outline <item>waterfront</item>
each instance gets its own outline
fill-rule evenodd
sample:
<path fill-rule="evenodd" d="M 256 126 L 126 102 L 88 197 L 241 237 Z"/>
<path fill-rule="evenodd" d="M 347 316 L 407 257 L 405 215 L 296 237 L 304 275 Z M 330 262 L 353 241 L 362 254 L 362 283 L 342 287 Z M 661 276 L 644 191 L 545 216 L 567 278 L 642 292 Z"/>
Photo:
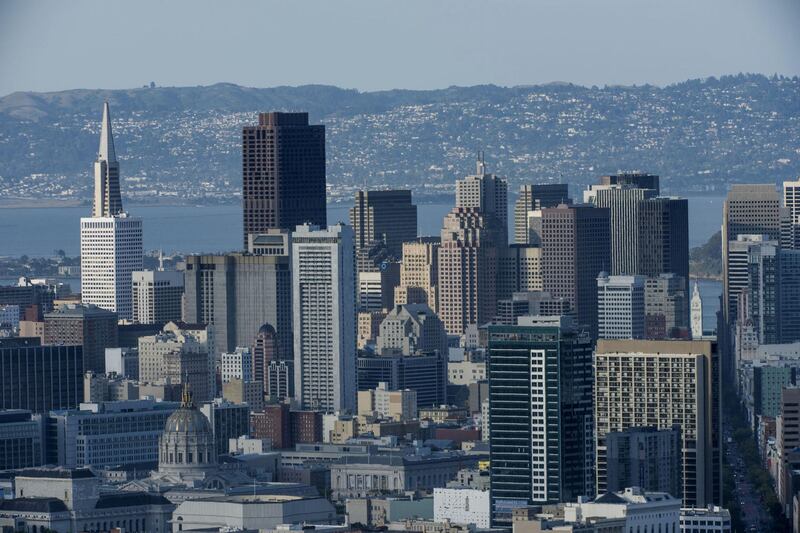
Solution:
<path fill-rule="evenodd" d="M 131 215 L 143 218 L 145 251 L 162 249 L 166 253 L 222 252 L 242 249 L 242 214 L 240 205 L 216 206 L 127 206 Z M 53 207 L 47 208 L 0 208 L 0 256 L 49 256 L 61 248 L 70 256 L 79 255 L 79 219 L 90 211 L 85 207 Z M 690 246 L 694 247 L 704 243 L 721 225 L 723 197 L 694 197 L 689 199 Z M 442 203 L 418 204 L 418 230 L 420 235 L 438 235 L 441 229 L 442 219 L 454 204 Z M 349 203 L 328 204 L 328 223 L 348 222 Z M 509 208 L 509 233 L 513 236 L 513 203 Z"/>

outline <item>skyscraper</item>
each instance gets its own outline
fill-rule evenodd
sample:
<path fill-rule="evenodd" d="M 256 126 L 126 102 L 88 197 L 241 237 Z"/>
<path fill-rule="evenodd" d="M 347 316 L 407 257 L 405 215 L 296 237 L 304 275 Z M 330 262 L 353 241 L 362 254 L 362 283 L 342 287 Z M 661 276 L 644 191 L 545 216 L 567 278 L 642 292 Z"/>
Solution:
<path fill-rule="evenodd" d="M 373 241 L 384 241 L 390 254 L 397 258 L 402 255 L 402 243 L 415 240 L 417 236 L 417 206 L 411 203 L 411 190 L 377 190 L 373 191 L 356 191 L 354 207 L 350 209 L 350 223 L 355 233 L 355 245 L 357 250 L 370 245 Z"/>
<path fill-rule="evenodd" d="M 637 271 L 632 273 L 653 277 L 665 273 L 674 273 L 688 283 L 689 277 L 688 203 L 686 199 L 670 197 L 657 197 L 640 202 L 638 211 L 639 241 L 635 246 L 638 250 Z M 687 285 L 684 289 L 689 290 Z"/>
<path fill-rule="evenodd" d="M 729 248 L 731 242 L 735 242 L 740 235 L 765 235 L 767 239 L 776 240 L 780 239 L 780 216 L 779 212 L 780 202 L 779 197 L 773 185 L 732 185 L 723 206 L 722 245 L 723 249 L 723 316 L 725 324 L 732 324 L 736 314 L 736 303 L 733 299 L 734 291 L 730 284 L 731 277 L 729 271 L 730 267 Z"/>
<path fill-rule="evenodd" d="M 542 210 L 542 278 L 543 290 L 549 292 L 552 297 L 568 300 L 579 324 L 587 326 L 594 337 L 597 333 L 597 276 L 603 271 L 608 271 L 610 264 L 610 214 L 608 209 L 584 205 L 560 205 L 555 208 L 546 208 Z"/>
<path fill-rule="evenodd" d="M 644 339 L 645 331 L 645 278 L 641 276 L 609 276 L 604 272 L 597 277 L 598 303 L 598 338 L 611 339 Z"/>
<path fill-rule="evenodd" d="M 531 185 L 521 185 L 514 209 L 514 243 L 519 244 L 529 244 L 528 233 L 528 212 L 548 207 L 554 207 L 560 204 L 572 204 L 568 189 L 568 184 L 533 184 Z"/>
<path fill-rule="evenodd" d="M 484 215 L 477 207 L 455 207 L 444 219 L 441 246 L 439 250 L 439 292 L 438 313 L 449 334 L 462 335 L 469 325 L 481 325 L 491 320 L 496 310 L 497 253 L 494 234 Z"/>
<path fill-rule="evenodd" d="M 598 181 L 600 185 L 611 185 L 626 186 L 644 189 L 651 189 L 655 191 L 656 195 L 660 194 L 660 181 L 659 176 L 653 175 L 638 171 L 633 171 L 629 172 L 621 172 L 615 175 L 611 175 L 601 176 Z"/>
<path fill-rule="evenodd" d="M 783 205 L 787 212 L 788 235 L 782 246 L 796 249 L 800 248 L 800 179 L 793 181 L 783 181 Z"/>
<path fill-rule="evenodd" d="M 624 274 L 632 275 L 644 273 L 640 270 L 638 257 L 640 228 L 639 211 L 642 201 L 656 196 L 656 191 L 652 189 L 639 188 L 614 184 L 616 185 L 594 185 L 588 190 L 584 192 L 584 202 L 593 204 L 601 208 L 609 208 L 610 218 L 610 234 L 611 262 L 608 270 L 611 275 Z"/>
<path fill-rule="evenodd" d="M 354 413 L 356 408 L 356 301 L 353 232 L 347 225 L 339 224 L 324 229 L 311 225 L 300 225 L 292 235 L 292 252 L 293 290 L 292 295 L 294 342 L 294 365 L 295 395 L 303 408 L 330 411 L 348 410 Z"/>
<path fill-rule="evenodd" d="M 280 251 L 275 255 L 234 254 L 186 256 L 184 321 L 192 323 L 210 324 L 214 327 L 215 351 L 233 351 L 239 346 L 249 346 L 262 326 L 267 322 L 275 328 L 282 357 L 291 358 L 292 348 L 291 293 L 291 262 L 287 247 L 279 247 Z"/>
<path fill-rule="evenodd" d="M 490 441 L 491 507 L 493 526 L 510 524 L 513 509 L 529 505 L 570 501 L 593 493 L 592 398 L 592 342 L 590 336 L 574 326 L 570 317 L 522 317 L 518 326 L 490 326 L 488 356 Z"/>
<path fill-rule="evenodd" d="M 438 254 L 441 241 L 439 237 L 423 237 L 411 242 L 405 242 L 402 246 L 402 261 L 400 267 L 400 284 L 395 290 L 395 305 L 411 303 L 426 303 L 436 313 L 438 306 L 437 288 L 438 284 Z"/>
<path fill-rule="evenodd" d="M 721 463 L 720 372 L 716 344 L 709 341 L 669 341 L 607 340 L 599 339 L 595 352 L 595 426 L 597 469 L 597 493 L 602 494 L 608 490 L 608 452 L 606 435 L 611 432 L 624 431 L 632 427 L 655 427 L 661 429 L 670 429 L 677 424 L 681 432 L 682 480 L 684 505 L 702 507 L 711 504 L 721 504 Z"/>
<path fill-rule="evenodd" d="M 68 304 L 44 315 L 44 344 L 55 345 L 82 345 L 83 360 L 81 365 L 84 371 L 91 371 L 99 373 L 105 372 L 105 350 L 109 348 L 118 347 L 118 323 L 117 314 L 92 305 Z"/>
<path fill-rule="evenodd" d="M 493 234 L 494 246 L 503 247 L 508 244 L 507 199 L 507 182 L 503 179 L 487 172 L 485 163 L 482 157 L 477 163 L 476 174 L 467 176 L 456 181 L 456 208 L 477 208 L 485 219 L 486 228 Z"/>
<path fill-rule="evenodd" d="M 184 277 L 183 272 L 158 270 L 148 270 L 132 272 L 132 321 L 142 324 L 156 324 L 180 320 L 182 315 L 182 300 L 184 289 Z"/>
<path fill-rule="evenodd" d="M 308 113 L 289 113 L 271 112 L 260 113 L 258 125 L 244 127 L 242 135 L 243 213 L 244 247 L 248 247 L 248 234 L 264 232 L 272 228 L 280 228 L 292 231 L 297 225 L 307 223 L 326 226 L 326 210 L 325 129 L 323 125 L 309 125 Z"/>
<path fill-rule="evenodd" d="M 108 102 L 104 106 L 98 155 L 94 164 L 95 186 L 92 216 L 81 218 L 81 302 L 95 305 L 117 313 L 120 319 L 132 319 L 132 271 L 141 270 L 143 252 L 141 219 L 130 216 L 123 211 L 119 182 L 119 168 L 114 147 Z"/>

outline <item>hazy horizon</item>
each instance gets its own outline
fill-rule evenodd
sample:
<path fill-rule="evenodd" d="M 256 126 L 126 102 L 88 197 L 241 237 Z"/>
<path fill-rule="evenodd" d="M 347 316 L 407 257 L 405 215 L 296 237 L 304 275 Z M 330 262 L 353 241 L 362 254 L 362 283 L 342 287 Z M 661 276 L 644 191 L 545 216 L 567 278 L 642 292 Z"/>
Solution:
<path fill-rule="evenodd" d="M 349 0 L 335 1 L 213 3 L 206 1 L 112 3 L 89 0 L 28 2 L 12 0 L 0 3 L 0 96 L 19 91 L 54 92 L 79 88 L 136 89 L 153 81 L 159 86 L 177 87 L 231 83 L 248 87 L 330 85 L 367 92 L 396 89 L 423 90 L 490 84 L 507 87 L 563 82 L 586 86 L 670 85 L 688 80 L 744 73 L 800 75 L 800 3 L 788 0 L 755 3 L 744 0 L 677 0 L 667 3 L 650 0 L 541 0 L 526 3 L 519 0 L 408 1 L 401 3 Z"/>

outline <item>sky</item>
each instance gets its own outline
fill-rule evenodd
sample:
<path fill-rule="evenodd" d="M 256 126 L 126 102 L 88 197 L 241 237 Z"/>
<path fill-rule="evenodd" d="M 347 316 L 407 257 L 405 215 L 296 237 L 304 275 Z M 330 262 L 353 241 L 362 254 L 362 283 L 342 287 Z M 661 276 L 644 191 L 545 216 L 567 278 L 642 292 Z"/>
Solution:
<path fill-rule="evenodd" d="M 186 0 L 37 0 L 1 0 L 0 5 L 0 96 L 16 91 L 53 91 L 78 88 L 134 88 L 153 81 L 160 86 L 207 85 L 223 81 L 254 87 L 319 83 L 368 91 L 397 88 L 428 89 L 459 85 L 492 84 L 507 86 L 563 81 L 587 85 L 626 84 L 669 84 L 692 78 L 751 72 L 800 76 L 800 0 L 360 0 L 234 0 L 228 1 Z"/>

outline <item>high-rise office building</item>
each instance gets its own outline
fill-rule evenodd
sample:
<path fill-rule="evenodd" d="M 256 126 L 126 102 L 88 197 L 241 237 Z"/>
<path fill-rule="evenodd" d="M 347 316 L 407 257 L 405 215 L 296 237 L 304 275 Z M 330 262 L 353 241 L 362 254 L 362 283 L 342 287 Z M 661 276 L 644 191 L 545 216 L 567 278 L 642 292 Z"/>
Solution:
<path fill-rule="evenodd" d="M 258 255 L 238 254 L 188 256 L 186 260 L 184 321 L 191 323 L 211 324 L 214 329 L 215 351 L 233 351 L 238 346 L 249 346 L 262 326 L 267 323 L 275 327 L 280 352 L 284 358 L 290 358 L 292 353 L 291 278 L 291 261 L 288 250 L 282 248 L 280 253 L 275 255 Z"/>
<path fill-rule="evenodd" d="M 56 296 L 55 286 L 49 285 L 42 285 L 23 282 L 18 285 L 0 286 L 0 306 L 9 305 L 14 305 L 19 307 L 20 314 L 19 318 L 27 320 L 23 316 L 26 309 L 32 306 L 36 309 L 36 318 L 41 319 L 40 314 L 51 311 L 53 307 L 53 301 Z"/>
<path fill-rule="evenodd" d="M 330 411 L 347 410 L 354 412 L 356 408 L 356 341 L 355 276 L 353 230 L 346 225 L 338 224 L 324 229 L 310 225 L 298 226 L 292 236 L 292 299 L 293 313 L 295 394 L 302 407 Z"/>
<path fill-rule="evenodd" d="M 252 357 L 252 379 L 264 384 L 264 389 L 266 392 L 269 388 L 267 380 L 267 369 L 272 361 L 278 361 L 282 360 L 277 341 L 277 334 L 271 324 L 264 324 L 259 330 L 253 341 L 251 349 Z"/>
<path fill-rule="evenodd" d="M 592 204 L 609 210 L 611 262 L 608 271 L 611 275 L 624 274 L 633 275 L 642 273 L 639 267 L 639 258 L 640 228 L 639 211 L 643 200 L 654 198 L 657 194 L 655 190 L 621 185 L 594 185 L 584 193 L 584 202 Z"/>
<path fill-rule="evenodd" d="M 568 184 L 534 184 L 530 185 L 521 185 L 514 209 L 514 243 L 519 244 L 530 244 L 529 239 L 528 212 L 548 207 L 555 207 L 561 204 L 571 204 L 573 200 L 569 197 Z"/>
<path fill-rule="evenodd" d="M 494 526 L 509 525 L 514 508 L 535 504 L 575 501 L 577 496 L 593 494 L 592 399 L 592 341 L 589 335 L 576 328 L 569 317 L 522 317 L 518 326 L 490 326 L 488 334 L 489 424 L 491 459 L 491 511 Z"/>
<path fill-rule="evenodd" d="M 141 219 L 130 216 L 123 211 L 119 183 L 119 165 L 116 158 L 111 127 L 108 103 L 104 104 L 99 148 L 94 167 L 95 183 L 93 212 L 91 217 L 81 218 L 81 302 L 95 305 L 117 313 L 120 319 L 132 319 L 132 272 L 141 270 L 143 252 Z"/>
<path fill-rule="evenodd" d="M 632 171 L 630 172 L 621 172 L 615 175 L 611 175 L 601 176 L 598 181 L 600 185 L 608 186 L 606 185 L 624 186 L 645 189 L 651 189 L 655 191 L 658 196 L 660 193 L 660 181 L 659 176 L 653 175 L 638 171 Z"/>
<path fill-rule="evenodd" d="M 555 208 L 542 209 L 542 288 L 555 298 L 563 298 L 569 302 L 579 324 L 587 326 L 594 337 L 597 333 L 597 276 L 610 268 L 610 213 L 608 209 L 584 205 L 561 205 Z"/>
<path fill-rule="evenodd" d="M 444 219 L 441 246 L 439 250 L 439 292 L 438 313 L 449 334 L 462 335 L 469 325 L 481 325 L 489 321 L 496 311 L 497 249 L 491 227 L 480 210 L 476 208 L 455 207 Z"/>
<path fill-rule="evenodd" d="M 438 299 L 437 295 L 438 277 L 438 254 L 441 241 L 439 237 L 423 237 L 410 242 L 402 243 L 402 261 L 400 267 L 400 284 L 395 290 L 395 297 L 394 301 L 396 305 L 411 303 L 426 303 L 433 311 L 437 313 Z"/>
<path fill-rule="evenodd" d="M 85 371 L 92 371 L 100 373 L 105 371 L 105 349 L 118 347 L 118 323 L 116 313 L 92 305 L 80 304 L 68 304 L 44 315 L 44 339 L 43 344 L 56 345 L 77 345 L 82 346 L 83 361 L 82 366 Z"/>
<path fill-rule="evenodd" d="M 51 410 L 77 407 L 83 400 L 83 362 L 82 347 L 78 345 L 64 345 L 42 346 L 37 339 L 16 337 L 0 340 L 0 410 L 13 409 L 24 409 L 36 413 L 46 413 Z"/>
<path fill-rule="evenodd" d="M 793 181 L 783 181 L 783 205 L 786 210 L 787 228 L 787 235 L 782 241 L 782 247 L 796 249 L 800 249 L 800 179 Z"/>
<path fill-rule="evenodd" d="M 252 350 L 248 347 L 238 347 L 234 352 L 221 354 L 221 379 L 223 384 L 235 380 L 240 380 L 244 382 L 253 382 L 253 370 L 254 360 Z"/>
<path fill-rule="evenodd" d="M 355 243 L 356 249 L 361 249 L 376 241 L 381 241 L 385 243 L 390 254 L 396 257 L 400 257 L 402 253 L 402 243 L 415 240 L 417 236 L 417 206 L 411 203 L 411 190 L 376 190 L 356 192 L 354 207 L 350 209 L 350 222 L 355 234 Z"/>
<path fill-rule="evenodd" d="M 685 506 L 705 507 L 710 504 L 721 504 L 721 426 L 720 367 L 715 343 L 708 341 L 671 341 L 607 340 L 599 339 L 595 353 L 595 424 L 597 471 L 597 494 L 604 494 L 608 489 L 608 447 L 606 437 L 608 433 L 624 431 L 632 427 L 655 427 L 661 429 L 670 429 L 677 425 L 681 430 L 682 493 Z"/>
<path fill-rule="evenodd" d="M 358 369 L 358 390 L 370 390 L 376 388 L 381 381 L 387 383 L 388 388 L 392 390 L 410 389 L 417 392 L 417 404 L 420 408 L 442 405 L 446 403 L 447 397 L 448 368 L 447 355 L 434 350 L 434 352 L 418 352 L 408 355 L 403 354 L 385 355 L 359 355 L 357 363 Z"/>
<path fill-rule="evenodd" d="M 538 246 L 513 244 L 507 247 L 498 250 L 497 299 L 510 299 L 515 292 L 542 291 L 542 268 L 541 263 L 542 249 Z"/>
<path fill-rule="evenodd" d="M 645 329 L 645 338 L 654 340 L 661 339 L 688 339 L 690 334 L 687 311 L 686 282 L 683 278 L 673 273 L 665 273 L 658 276 L 647 277 L 645 281 L 644 294 Z"/>
<path fill-rule="evenodd" d="M 258 125 L 244 127 L 242 132 L 243 212 L 244 248 L 248 246 L 248 234 L 261 233 L 273 228 L 293 230 L 299 224 L 309 223 L 326 226 L 326 188 L 325 129 L 323 125 L 309 125 L 308 113 L 289 113 L 272 112 L 260 113 Z"/>
<path fill-rule="evenodd" d="M 691 334 L 693 339 L 700 339 L 703 335 L 703 305 L 702 298 L 699 291 L 698 283 L 695 281 L 691 301 Z"/>
<path fill-rule="evenodd" d="M 729 249 L 730 243 L 735 242 L 740 235 L 765 235 L 767 240 L 778 240 L 780 236 L 780 201 L 778 193 L 773 185 L 764 184 L 762 185 L 732 185 L 723 206 L 722 244 L 723 250 L 723 318 L 725 324 L 732 324 L 736 316 L 735 287 L 731 286 L 731 281 Z"/>
<path fill-rule="evenodd" d="M 732 241 L 723 246 L 725 250 L 723 280 L 725 293 L 723 299 L 724 309 L 730 309 L 729 323 L 732 328 L 738 316 L 740 295 L 748 289 L 750 279 L 749 268 L 751 251 L 758 249 L 762 246 L 770 246 L 774 247 L 778 246 L 778 241 L 768 239 L 766 235 L 754 234 L 740 234 Z"/>
<path fill-rule="evenodd" d="M 645 335 L 645 278 L 641 276 L 625 276 L 619 275 L 609 276 L 604 272 L 597 277 L 598 303 L 598 338 L 611 339 L 642 339 Z"/>
<path fill-rule="evenodd" d="M 44 431 L 42 415 L 33 415 L 30 410 L 9 409 L 0 411 L 0 470 L 4 471 L 44 465 Z"/>
<path fill-rule="evenodd" d="M 184 290 L 184 272 L 158 270 L 156 271 L 147 270 L 132 272 L 132 319 L 135 323 L 148 324 L 157 324 L 180 320 L 182 316 L 182 298 Z"/>
<path fill-rule="evenodd" d="M 478 209 L 480 213 L 485 219 L 486 229 L 490 231 L 496 247 L 504 247 L 508 242 L 508 228 L 507 181 L 487 172 L 485 163 L 482 157 L 477 163 L 476 174 L 467 176 L 456 181 L 456 193 L 455 208 L 471 208 Z"/>
<path fill-rule="evenodd" d="M 753 326 L 760 344 L 776 344 L 800 341 L 800 250 L 779 248 L 773 241 L 748 247 L 748 259 L 746 313 L 747 323 Z"/>
<path fill-rule="evenodd" d="M 686 199 L 670 197 L 659 197 L 641 201 L 638 212 L 639 233 L 637 271 L 632 273 L 653 277 L 665 273 L 674 273 L 688 283 L 689 275 L 688 204 Z"/>

